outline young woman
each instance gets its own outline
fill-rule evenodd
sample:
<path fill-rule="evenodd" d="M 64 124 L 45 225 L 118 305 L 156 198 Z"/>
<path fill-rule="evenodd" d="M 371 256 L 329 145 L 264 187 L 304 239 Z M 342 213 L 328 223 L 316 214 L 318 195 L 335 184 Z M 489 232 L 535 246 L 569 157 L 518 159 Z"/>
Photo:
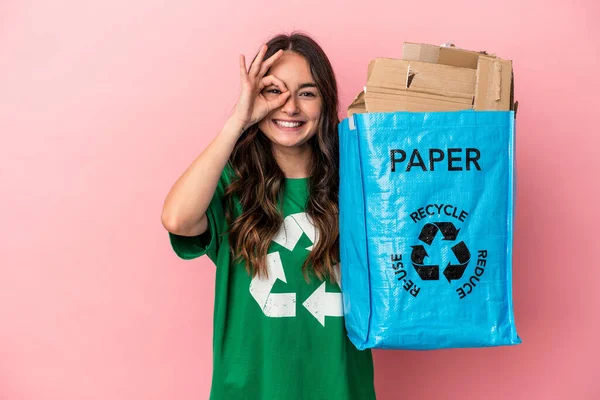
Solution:
<path fill-rule="evenodd" d="M 218 135 L 178 179 L 165 200 L 162 221 L 169 234 L 172 247 L 180 258 L 191 259 L 207 254 L 217 266 L 214 313 L 213 368 L 211 399 L 220 400 L 320 400 L 375 399 L 371 351 L 358 351 L 347 338 L 343 318 L 339 276 L 338 194 L 338 101 L 336 80 L 330 63 L 320 46 L 308 36 L 294 32 L 291 36 L 278 35 L 263 46 L 247 70 L 244 55 L 240 56 L 241 91 L 235 110 Z"/>

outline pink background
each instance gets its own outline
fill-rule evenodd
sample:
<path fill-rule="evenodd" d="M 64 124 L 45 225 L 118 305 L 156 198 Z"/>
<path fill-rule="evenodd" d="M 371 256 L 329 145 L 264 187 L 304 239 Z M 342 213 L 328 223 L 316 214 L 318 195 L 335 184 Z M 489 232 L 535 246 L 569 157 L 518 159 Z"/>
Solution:
<path fill-rule="evenodd" d="M 591 0 L 555 2 L 510 0 L 499 2 L 463 1 L 375 2 L 314 1 L 288 2 L 179 1 L 166 7 L 166 0 L 94 1 L 56 0 L 0 1 L 0 169 L 2 221 L 0 264 L 0 398 L 4 400 L 207 399 L 211 373 L 211 349 L 214 267 L 207 258 L 185 263 L 174 255 L 160 221 L 161 206 L 170 186 L 216 134 L 234 106 L 239 88 L 238 53 L 252 59 L 260 44 L 278 31 L 306 30 L 320 42 L 331 59 L 339 81 L 342 109 L 364 84 L 367 62 L 376 56 L 399 57 L 403 40 L 440 44 L 449 41 L 473 50 L 488 50 L 515 61 L 516 97 L 520 101 L 517 149 L 518 177 L 514 256 L 514 302 L 518 332 L 525 343 L 517 347 L 420 352 L 375 350 L 378 399 L 600 399 L 599 337 L 600 275 L 598 261 L 600 213 L 597 201 L 600 162 L 598 156 L 599 30 L 596 19 L 600 14 L 598 3 Z"/>

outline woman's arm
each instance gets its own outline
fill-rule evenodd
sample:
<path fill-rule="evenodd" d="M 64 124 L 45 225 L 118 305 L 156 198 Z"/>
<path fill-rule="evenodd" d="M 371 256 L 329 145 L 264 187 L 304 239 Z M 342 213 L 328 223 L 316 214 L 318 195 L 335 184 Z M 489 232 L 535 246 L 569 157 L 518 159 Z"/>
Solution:
<path fill-rule="evenodd" d="M 280 49 L 266 60 L 262 61 L 267 51 L 267 45 L 263 45 L 248 71 L 246 67 L 244 55 L 240 55 L 239 60 L 241 87 L 240 95 L 233 114 L 227 122 L 220 133 L 186 170 L 179 178 L 170 190 L 164 203 L 161 219 L 163 225 L 169 232 L 183 236 L 195 236 L 203 233 L 207 230 L 208 224 L 206 213 L 215 191 L 222 172 L 232 152 L 237 141 L 245 129 L 261 120 L 271 111 L 283 105 L 287 100 L 290 94 L 282 81 L 272 75 L 264 76 L 271 65 L 284 54 Z M 268 100 L 260 93 L 267 85 L 275 85 L 282 91 L 276 98 Z"/>
<path fill-rule="evenodd" d="M 206 212 L 217 186 L 221 174 L 243 129 L 242 123 L 232 116 L 227 122 L 219 134 L 195 160 L 178 179 L 169 192 L 164 202 L 161 220 L 164 227 L 170 232 L 184 236 L 195 236 L 205 232 L 208 226 Z"/>

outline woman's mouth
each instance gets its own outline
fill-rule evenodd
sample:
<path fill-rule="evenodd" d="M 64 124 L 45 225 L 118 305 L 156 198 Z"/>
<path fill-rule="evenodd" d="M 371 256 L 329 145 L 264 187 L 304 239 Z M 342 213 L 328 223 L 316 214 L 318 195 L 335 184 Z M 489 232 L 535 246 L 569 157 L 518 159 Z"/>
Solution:
<path fill-rule="evenodd" d="M 305 123 L 305 121 L 292 121 L 274 120 L 276 119 L 272 120 L 272 121 L 276 127 L 283 131 L 295 131 L 300 130 L 300 129 Z"/>

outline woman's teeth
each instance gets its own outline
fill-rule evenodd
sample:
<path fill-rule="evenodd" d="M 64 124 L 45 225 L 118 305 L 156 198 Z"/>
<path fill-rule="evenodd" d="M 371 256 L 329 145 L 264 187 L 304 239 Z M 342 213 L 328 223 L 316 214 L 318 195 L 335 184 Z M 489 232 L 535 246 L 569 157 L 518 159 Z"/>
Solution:
<path fill-rule="evenodd" d="M 302 126 L 302 122 L 291 122 L 277 121 L 277 120 L 275 121 L 278 126 L 289 128 L 295 128 L 300 126 L 301 124 Z"/>

